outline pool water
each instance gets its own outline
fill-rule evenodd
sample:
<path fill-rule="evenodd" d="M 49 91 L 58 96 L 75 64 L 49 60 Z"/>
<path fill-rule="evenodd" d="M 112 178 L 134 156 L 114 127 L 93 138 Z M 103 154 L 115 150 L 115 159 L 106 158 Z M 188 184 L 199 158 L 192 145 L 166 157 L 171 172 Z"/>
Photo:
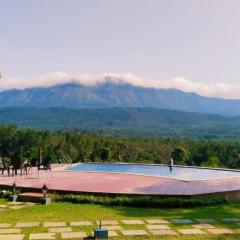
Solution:
<path fill-rule="evenodd" d="M 83 172 L 97 172 L 116 173 L 120 173 L 140 175 L 164 177 L 172 178 L 185 181 L 198 180 L 214 179 L 223 178 L 236 177 L 240 177 L 240 172 L 238 171 L 221 170 L 211 169 L 200 168 L 186 167 L 173 167 L 172 172 L 170 172 L 169 167 L 164 165 L 149 165 L 127 164 L 112 164 L 90 163 L 85 163 L 83 164 L 78 164 L 67 168 L 67 170 L 73 170 Z"/>

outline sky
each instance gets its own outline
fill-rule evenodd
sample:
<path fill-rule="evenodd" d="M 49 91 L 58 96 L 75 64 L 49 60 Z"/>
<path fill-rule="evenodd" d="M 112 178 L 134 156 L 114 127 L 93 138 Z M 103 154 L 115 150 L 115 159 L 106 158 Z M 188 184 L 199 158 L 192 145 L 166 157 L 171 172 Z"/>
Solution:
<path fill-rule="evenodd" d="M 0 81 L 0 90 L 55 84 L 70 81 L 74 79 L 87 84 L 91 84 L 97 81 L 104 81 L 105 76 L 111 75 L 116 79 L 120 78 L 135 85 L 171 88 L 175 87 L 187 91 L 193 91 L 202 95 L 227 98 L 240 98 L 240 0 L 203 0 L 199 1 L 189 0 L 67 0 L 0 0 L 0 70 L 2 74 Z"/>

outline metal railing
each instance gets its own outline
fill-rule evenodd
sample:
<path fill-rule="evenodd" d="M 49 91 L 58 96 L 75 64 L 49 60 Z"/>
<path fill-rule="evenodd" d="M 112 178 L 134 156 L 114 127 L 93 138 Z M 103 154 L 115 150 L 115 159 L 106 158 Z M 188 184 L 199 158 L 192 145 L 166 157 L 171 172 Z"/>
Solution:
<path fill-rule="evenodd" d="M 65 164 L 70 165 L 72 166 L 73 162 L 71 158 L 67 155 L 64 154 L 60 156 L 59 161 L 61 164 L 62 165 L 67 165 Z"/>

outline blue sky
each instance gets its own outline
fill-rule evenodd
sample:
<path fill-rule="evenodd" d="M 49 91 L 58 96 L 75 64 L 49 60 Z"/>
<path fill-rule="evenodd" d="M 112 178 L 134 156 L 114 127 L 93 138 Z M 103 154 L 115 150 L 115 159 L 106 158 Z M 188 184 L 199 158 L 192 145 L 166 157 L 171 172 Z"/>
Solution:
<path fill-rule="evenodd" d="M 62 72 L 70 75 L 85 74 L 101 76 L 106 73 L 122 74 L 127 73 L 140 77 L 142 82 L 149 84 L 163 81 L 174 84 L 176 77 L 186 80 L 195 86 L 189 90 L 196 90 L 204 95 L 204 88 L 212 87 L 212 91 L 205 95 L 228 97 L 240 97 L 236 91 L 239 87 L 240 71 L 240 17 L 239 13 L 240 5 L 239 0 L 203 0 L 199 1 L 187 0 L 91 0 L 43 0 L 39 1 L 31 0 L 0 0 L 1 5 L 0 18 L 1 35 L 0 40 L 0 66 L 3 76 L 0 84 L 13 87 L 14 80 L 18 86 L 30 81 L 39 81 L 39 76 L 43 76 L 58 72 Z M 219 86 L 223 92 L 219 94 L 215 91 Z"/>

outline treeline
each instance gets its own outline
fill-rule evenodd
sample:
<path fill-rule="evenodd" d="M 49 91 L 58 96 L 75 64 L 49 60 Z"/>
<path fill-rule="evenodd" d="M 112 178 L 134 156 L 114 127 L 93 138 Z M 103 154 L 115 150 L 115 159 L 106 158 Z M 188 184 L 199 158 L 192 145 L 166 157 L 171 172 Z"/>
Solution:
<path fill-rule="evenodd" d="M 240 142 L 221 141 L 185 140 L 181 140 L 165 138 L 151 138 L 133 137 L 129 138 L 113 136 L 99 135 L 85 132 L 81 132 L 77 130 L 68 132 L 60 131 L 53 132 L 49 131 L 40 131 L 29 129 L 18 129 L 16 126 L 8 125 L 6 126 L 0 126 L 0 153 L 2 158 L 21 161 L 29 160 L 34 164 L 39 158 L 39 149 L 43 149 L 43 159 L 49 159 L 53 162 L 57 162 L 64 156 L 69 156 L 75 162 L 121 162 L 152 163 L 158 164 L 163 163 L 168 163 L 171 156 L 174 160 L 176 164 L 180 164 L 215 167 L 240 168 Z"/>

